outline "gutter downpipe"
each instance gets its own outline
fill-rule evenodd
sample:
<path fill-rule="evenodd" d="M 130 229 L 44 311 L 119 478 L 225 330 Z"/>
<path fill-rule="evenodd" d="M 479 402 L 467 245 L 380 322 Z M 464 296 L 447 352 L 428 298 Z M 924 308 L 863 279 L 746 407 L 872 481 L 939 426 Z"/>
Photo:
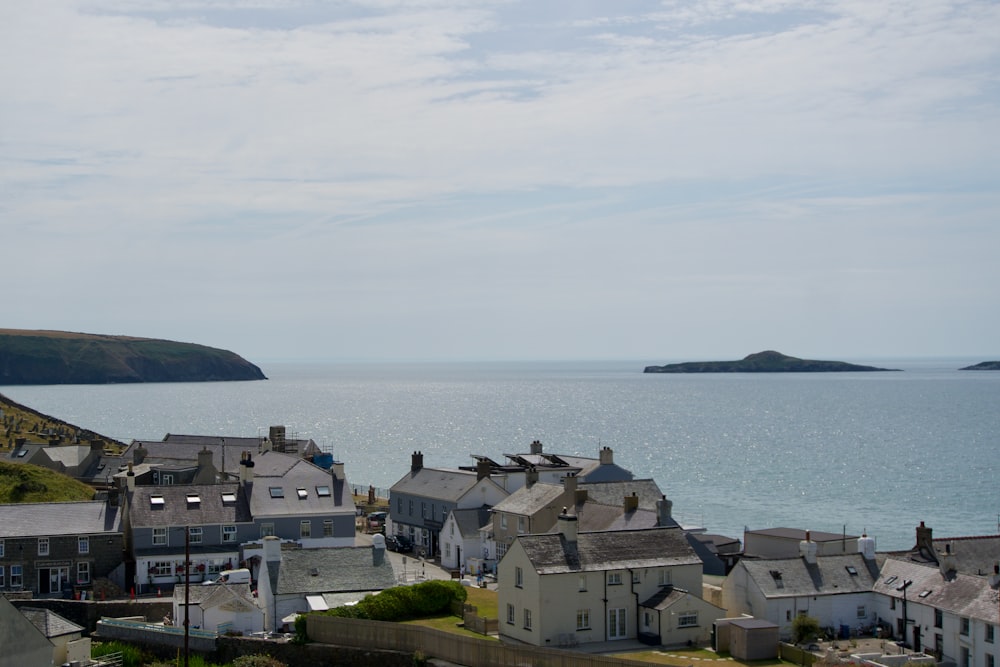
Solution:
<path fill-rule="evenodd" d="M 635 615 L 636 637 L 638 640 L 639 630 L 639 619 L 640 621 L 639 609 L 638 594 L 635 589 L 635 579 L 633 571 L 630 567 L 628 570 L 630 581 L 630 589 L 635 599 Z"/>

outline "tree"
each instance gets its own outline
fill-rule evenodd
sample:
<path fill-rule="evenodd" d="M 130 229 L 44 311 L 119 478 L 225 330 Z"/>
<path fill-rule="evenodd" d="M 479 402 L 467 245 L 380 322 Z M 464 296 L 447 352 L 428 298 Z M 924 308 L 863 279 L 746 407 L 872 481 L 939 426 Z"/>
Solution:
<path fill-rule="evenodd" d="M 819 635 L 820 627 L 818 620 L 806 614 L 798 614 L 794 619 L 792 623 L 792 629 L 795 643 L 800 643 L 814 639 Z"/>

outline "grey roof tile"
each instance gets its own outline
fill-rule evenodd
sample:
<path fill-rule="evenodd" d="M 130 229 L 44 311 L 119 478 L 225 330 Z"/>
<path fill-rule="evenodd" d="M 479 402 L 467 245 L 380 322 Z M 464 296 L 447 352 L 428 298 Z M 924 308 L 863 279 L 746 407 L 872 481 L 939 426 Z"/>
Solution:
<path fill-rule="evenodd" d="M 29 536 L 86 535 L 98 534 L 108 532 L 117 533 L 122 531 L 122 517 L 119 508 L 102 501 L 83 501 L 81 502 L 28 503 L 0 504 L 0 538 L 8 538 Z"/>
<path fill-rule="evenodd" d="M 874 561 L 867 561 L 859 554 L 817 556 L 815 564 L 809 564 L 803 558 L 771 559 L 743 559 L 740 563 L 765 596 L 770 598 L 792 596 L 840 594 L 870 591 L 878 574 L 878 570 Z"/>
<path fill-rule="evenodd" d="M 319 549 L 283 549 L 280 565 L 277 569 L 277 575 L 275 593 L 279 595 L 296 594 L 314 594 L 363 591 L 377 591 L 394 586 L 396 579 L 389 557 L 384 557 L 380 565 L 373 565 L 373 547 L 342 547 Z M 268 563 L 269 568 L 275 563 Z"/>
<path fill-rule="evenodd" d="M 905 590 L 907 600 L 991 623 L 996 623 L 998 604 L 998 589 L 990 587 L 989 578 L 953 572 L 950 577 L 944 576 L 938 567 L 887 557 L 882 566 L 881 574 L 872 588 L 878 593 L 899 599 L 904 598 L 904 591 L 899 588 L 905 580 L 913 581 Z"/>
<path fill-rule="evenodd" d="M 422 497 L 432 498 L 445 501 L 456 502 L 475 486 L 478 480 L 476 472 L 460 470 L 424 467 L 405 475 L 391 487 L 391 492 Z"/>
<path fill-rule="evenodd" d="M 649 530 L 579 533 L 575 543 L 567 541 L 563 534 L 525 535 L 517 538 L 535 570 L 542 574 L 585 571 L 601 571 L 634 567 L 651 567 L 667 565 L 701 564 L 701 561 L 687 542 L 682 531 L 674 528 L 658 528 Z"/>
<path fill-rule="evenodd" d="M 133 527 L 140 528 L 169 526 L 230 524 L 251 522 L 253 518 L 250 512 L 247 498 L 240 483 L 225 483 L 227 484 L 194 485 L 137 486 L 130 494 L 130 519 Z M 235 502 L 224 502 L 223 495 L 234 494 L 236 498 Z M 188 496 L 199 498 L 197 503 L 188 502 Z M 162 502 L 153 502 L 153 498 L 160 498 Z"/>
<path fill-rule="evenodd" d="M 66 635 L 82 633 L 84 628 L 64 618 L 51 610 L 40 608 L 23 607 L 19 610 L 34 626 L 48 638 L 60 637 Z"/>

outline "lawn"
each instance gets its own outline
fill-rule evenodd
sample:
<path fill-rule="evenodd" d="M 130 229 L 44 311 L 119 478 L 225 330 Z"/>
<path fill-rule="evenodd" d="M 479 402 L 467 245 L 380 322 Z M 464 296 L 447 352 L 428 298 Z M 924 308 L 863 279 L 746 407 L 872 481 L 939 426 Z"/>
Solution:
<path fill-rule="evenodd" d="M 666 649 L 616 654 L 620 657 L 657 664 L 672 665 L 680 667 L 785 667 L 793 664 L 778 659 L 753 661 L 746 662 L 733 659 L 727 652 L 719 654 L 703 649 Z"/>
<path fill-rule="evenodd" d="M 460 617 L 451 614 L 409 621 L 404 623 L 418 625 L 478 639 L 497 641 L 498 637 L 485 636 L 466 629 L 460 625 L 462 621 Z M 466 587 L 468 595 L 466 603 L 475 606 L 479 615 L 486 618 L 496 619 L 498 607 L 496 591 L 474 587 Z"/>

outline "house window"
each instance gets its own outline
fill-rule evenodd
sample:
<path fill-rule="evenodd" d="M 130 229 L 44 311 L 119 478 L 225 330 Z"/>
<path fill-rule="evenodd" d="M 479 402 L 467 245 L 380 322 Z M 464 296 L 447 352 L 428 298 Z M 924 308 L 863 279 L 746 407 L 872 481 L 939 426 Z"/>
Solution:
<path fill-rule="evenodd" d="M 270 536 L 274 536 L 275 532 L 273 523 L 262 523 L 260 527 L 260 534 L 261 538 Z"/>
<path fill-rule="evenodd" d="M 963 636 L 968 636 L 970 633 L 970 621 L 968 617 L 964 617 L 960 619 L 960 634 Z"/>
<path fill-rule="evenodd" d="M 231 505 L 235 503 L 237 499 L 236 493 L 230 492 L 223 492 L 221 495 L 223 505 Z"/>
<path fill-rule="evenodd" d="M 161 478 L 161 485 L 173 485 L 174 479 L 173 474 L 163 474 Z"/>
<path fill-rule="evenodd" d="M 23 585 L 23 571 L 21 565 L 10 565 L 10 587 L 13 589 L 20 589 Z"/>
<path fill-rule="evenodd" d="M 934 627 L 939 628 L 943 628 L 943 612 L 939 609 L 934 609 Z"/>
<path fill-rule="evenodd" d="M 77 583 L 82 585 L 90 583 L 90 562 L 78 562 L 77 567 Z"/>
<path fill-rule="evenodd" d="M 434 520 L 436 516 L 436 505 L 432 502 L 429 518 L 432 520 Z"/>
<path fill-rule="evenodd" d="M 523 534 L 526 530 L 525 523 L 525 517 L 519 515 L 517 522 L 517 530 L 519 534 Z"/>
<path fill-rule="evenodd" d="M 311 538 L 311 521 L 305 520 L 300 522 L 300 538 Z"/>
<path fill-rule="evenodd" d="M 503 542 L 498 542 L 496 546 L 497 552 L 497 561 L 502 560 L 506 553 L 508 549 L 507 544 Z"/>
<path fill-rule="evenodd" d="M 188 528 L 189 534 L 189 540 L 190 544 L 201 544 L 202 542 L 203 530 L 201 526 L 193 526 Z"/>
<path fill-rule="evenodd" d="M 698 627 L 698 617 L 697 612 L 689 612 L 687 613 L 683 613 L 678 616 L 678 620 L 677 627 L 680 628 Z"/>
<path fill-rule="evenodd" d="M 530 609 L 525 609 L 523 614 L 524 620 L 524 629 L 528 630 L 532 630 L 532 617 Z"/>
<path fill-rule="evenodd" d="M 4 588 L 5 582 L 5 571 L 4 566 L 0 566 L 0 589 Z"/>
<path fill-rule="evenodd" d="M 43 537 L 38 539 L 38 556 L 47 556 L 49 553 L 49 538 Z"/>
<path fill-rule="evenodd" d="M 408 510 L 409 516 L 413 516 L 414 506 L 414 501 L 409 499 L 408 504 Z"/>
<path fill-rule="evenodd" d="M 397 513 L 402 514 L 403 508 L 402 501 L 402 497 L 397 496 L 396 501 L 396 503 Z"/>
<path fill-rule="evenodd" d="M 865 605 L 857 605 L 856 616 L 859 619 L 863 619 L 867 617 L 867 611 Z"/>
<path fill-rule="evenodd" d="M 985 654 L 985 660 L 984 667 L 995 667 L 995 662 L 993 654 Z"/>
<path fill-rule="evenodd" d="M 515 609 L 513 605 L 508 603 L 506 609 L 507 607 L 507 623 L 511 625 L 515 624 Z"/>
<path fill-rule="evenodd" d="M 4 557 L 5 553 L 5 551 L 4 540 L 0 539 L 0 558 Z"/>
<path fill-rule="evenodd" d="M 235 543 L 237 538 L 237 527 L 234 525 L 223 525 L 222 528 L 222 543 Z"/>
<path fill-rule="evenodd" d="M 269 487 L 269 494 L 271 498 L 284 498 L 284 491 L 283 487 Z"/>
<path fill-rule="evenodd" d="M 994 643 L 995 631 L 995 626 L 989 624 L 985 624 L 985 636 L 984 641 L 988 643 Z"/>
<path fill-rule="evenodd" d="M 442 509 L 442 513 L 441 518 L 442 523 L 447 520 L 448 511 L 449 511 L 447 507 L 443 505 Z"/>
<path fill-rule="evenodd" d="M 167 544 L 167 530 L 164 526 L 160 528 L 152 528 L 152 544 L 155 546 L 162 546 Z"/>
<path fill-rule="evenodd" d="M 451 544 L 450 542 L 446 542 L 444 546 L 444 550 L 445 552 L 444 554 L 446 558 L 450 558 L 451 556 Z"/>
<path fill-rule="evenodd" d="M 333 520 L 324 520 L 323 525 L 323 537 L 333 537 Z"/>
<path fill-rule="evenodd" d="M 578 590 L 584 593 L 587 589 L 587 578 L 585 574 L 580 574 L 578 580 Z"/>
<path fill-rule="evenodd" d="M 896 607 L 896 597 L 895 599 L 894 597 L 890 599 L 890 609 L 895 611 Z"/>
<path fill-rule="evenodd" d="M 508 524 L 507 519 L 507 515 L 503 513 L 501 513 L 501 529 L 507 529 Z"/>
<path fill-rule="evenodd" d="M 633 571 L 632 574 L 632 578 L 631 576 L 632 583 L 640 583 L 641 581 L 641 576 L 639 571 Z"/>
<path fill-rule="evenodd" d="M 608 575 L 608 585 L 621 585 L 622 581 L 621 572 L 609 572 Z"/>
<path fill-rule="evenodd" d="M 576 630 L 583 630 L 590 629 L 590 609 L 581 609 L 577 611 L 576 620 Z"/>
<path fill-rule="evenodd" d="M 427 506 L 426 502 L 421 502 L 421 518 L 426 519 L 427 517 Z"/>
<path fill-rule="evenodd" d="M 521 588 L 519 587 L 523 587 L 523 569 L 518 565 L 515 569 L 515 586 Z"/>
<path fill-rule="evenodd" d="M 658 571 L 658 586 L 667 586 L 671 585 L 671 570 L 667 568 L 663 568 Z"/>
<path fill-rule="evenodd" d="M 455 526 L 454 522 L 450 522 L 449 525 L 449 533 L 451 537 L 454 537 L 455 527 Z"/>
<path fill-rule="evenodd" d="M 89 554 L 89 537 L 82 536 L 78 538 L 78 554 Z"/>

